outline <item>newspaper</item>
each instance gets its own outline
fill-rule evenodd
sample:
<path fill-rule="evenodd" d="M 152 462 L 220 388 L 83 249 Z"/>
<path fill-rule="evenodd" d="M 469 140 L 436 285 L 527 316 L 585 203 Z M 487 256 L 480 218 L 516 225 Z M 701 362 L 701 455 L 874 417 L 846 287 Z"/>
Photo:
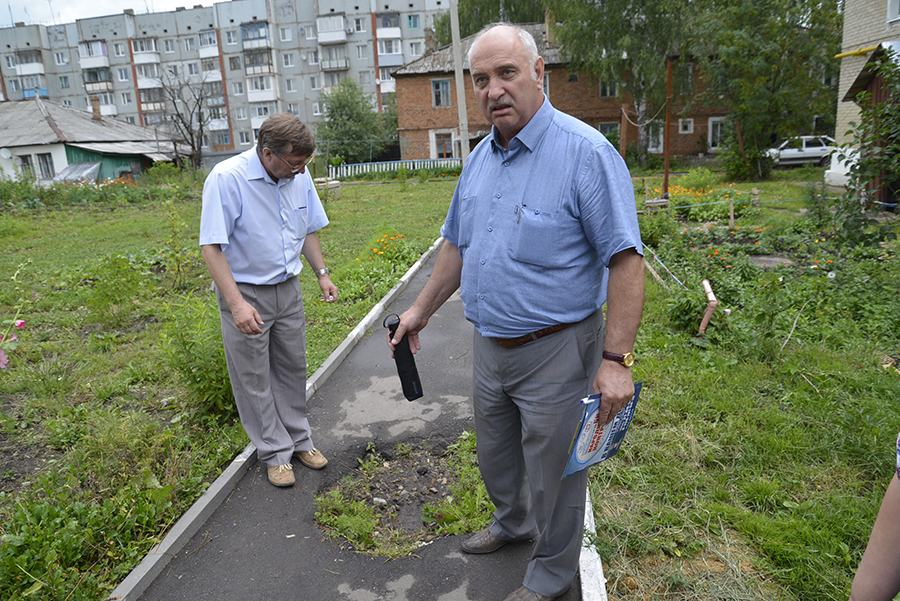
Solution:
<path fill-rule="evenodd" d="M 570 456 L 564 472 L 563 478 L 597 463 L 604 461 L 617 453 L 630 425 L 643 383 L 637 381 L 633 398 L 623 407 L 609 424 L 601 425 L 597 423 L 600 404 L 600 394 L 593 394 L 581 400 L 584 405 L 583 413 L 570 446 Z"/>

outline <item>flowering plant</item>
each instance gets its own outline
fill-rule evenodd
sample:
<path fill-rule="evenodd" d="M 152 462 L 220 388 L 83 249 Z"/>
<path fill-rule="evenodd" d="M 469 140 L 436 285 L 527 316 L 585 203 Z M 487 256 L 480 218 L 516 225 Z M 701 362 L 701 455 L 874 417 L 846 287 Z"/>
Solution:
<path fill-rule="evenodd" d="M 18 344 L 18 338 L 13 328 L 20 330 L 24 329 L 26 324 L 25 320 L 19 318 L 26 303 L 26 298 L 21 298 L 13 318 L 2 322 L 5 328 L 0 336 L 0 369 L 6 369 L 9 362 L 9 354 L 17 348 Z M 17 278 L 22 268 L 21 265 L 12 277 L 13 282 L 18 284 Z M 17 284 L 16 289 L 20 290 Z"/>

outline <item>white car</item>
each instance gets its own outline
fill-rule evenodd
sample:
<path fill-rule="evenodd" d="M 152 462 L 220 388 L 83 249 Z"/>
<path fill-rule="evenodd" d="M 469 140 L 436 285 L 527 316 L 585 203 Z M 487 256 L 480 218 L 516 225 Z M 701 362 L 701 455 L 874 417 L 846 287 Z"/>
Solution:
<path fill-rule="evenodd" d="M 830 155 L 835 149 L 833 137 L 824 136 L 803 136 L 787 139 L 777 147 L 768 150 L 768 154 L 774 161 L 775 165 L 796 165 L 808 163 L 812 163 L 822 166 L 828 165 L 830 161 Z"/>

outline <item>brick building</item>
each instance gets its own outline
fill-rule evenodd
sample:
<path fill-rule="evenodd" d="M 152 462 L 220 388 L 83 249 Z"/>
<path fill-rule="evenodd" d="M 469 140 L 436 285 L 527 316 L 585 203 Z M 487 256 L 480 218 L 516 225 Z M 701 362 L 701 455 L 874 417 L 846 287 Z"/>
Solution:
<path fill-rule="evenodd" d="M 452 48 L 447 46 L 407 64 L 393 72 L 396 88 L 401 155 L 405 159 L 434 159 L 461 156 L 458 114 Z M 545 23 L 523 25 L 534 37 L 545 64 L 544 91 L 554 107 L 594 126 L 606 135 L 619 135 L 621 152 L 628 144 L 637 143 L 638 134 L 632 105 L 627 94 L 617 97 L 618 83 L 579 75 L 569 70 L 567 60 L 558 46 L 548 41 Z M 677 105 L 672 112 L 671 151 L 673 155 L 696 155 L 703 152 L 716 152 L 721 141 L 725 113 L 701 107 L 690 113 L 683 113 Z M 482 114 L 475 97 L 471 78 L 464 63 L 466 102 L 470 149 L 490 131 L 490 125 Z M 651 125 L 650 152 L 662 154 L 663 148 L 664 112 Z M 464 57 L 474 37 L 470 36 L 460 42 Z"/>

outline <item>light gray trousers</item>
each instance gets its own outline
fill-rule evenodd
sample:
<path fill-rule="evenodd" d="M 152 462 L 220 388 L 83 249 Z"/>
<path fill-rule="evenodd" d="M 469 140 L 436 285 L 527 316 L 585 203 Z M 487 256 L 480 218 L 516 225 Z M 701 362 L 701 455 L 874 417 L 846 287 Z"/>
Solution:
<path fill-rule="evenodd" d="M 476 332 L 474 338 L 474 407 L 479 465 L 488 492 L 496 507 L 491 533 L 498 539 L 526 539 L 539 535 L 523 583 L 529 589 L 550 597 L 561 596 L 569 589 L 578 568 L 583 532 L 587 475 L 587 469 L 561 480 L 568 457 L 568 450 L 583 409 L 580 399 L 591 393 L 593 380 L 601 358 L 603 334 L 603 314 L 599 311 L 587 319 L 567 329 L 516 348 L 508 349 Z"/>
<path fill-rule="evenodd" d="M 257 449 L 259 461 L 269 467 L 289 463 L 295 451 L 310 451 L 313 447 L 306 408 L 306 377 L 305 318 L 301 288 L 298 277 L 289 277 L 286 281 L 275 285 L 237 284 L 244 298 L 256 309 L 263 321 L 261 335 L 246 335 L 237 330 L 232 313 L 220 291 L 216 290 L 228 370 L 241 422 L 248 436 Z"/>

